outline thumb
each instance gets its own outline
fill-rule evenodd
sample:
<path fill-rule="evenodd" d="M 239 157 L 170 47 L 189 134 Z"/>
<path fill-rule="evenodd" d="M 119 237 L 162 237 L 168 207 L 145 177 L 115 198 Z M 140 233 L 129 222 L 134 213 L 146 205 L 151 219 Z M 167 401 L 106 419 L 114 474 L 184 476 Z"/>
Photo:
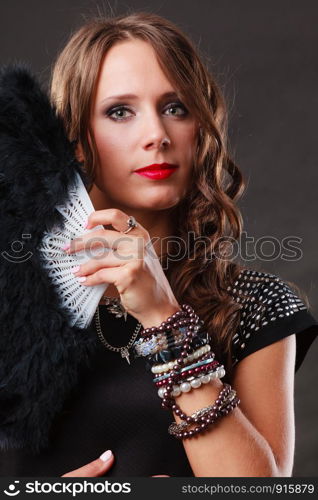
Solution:
<path fill-rule="evenodd" d="M 60 477 L 97 477 L 102 475 L 109 470 L 112 466 L 114 462 L 114 456 L 111 451 L 112 450 L 107 450 L 97 459 L 77 469 L 67 473 Z"/>

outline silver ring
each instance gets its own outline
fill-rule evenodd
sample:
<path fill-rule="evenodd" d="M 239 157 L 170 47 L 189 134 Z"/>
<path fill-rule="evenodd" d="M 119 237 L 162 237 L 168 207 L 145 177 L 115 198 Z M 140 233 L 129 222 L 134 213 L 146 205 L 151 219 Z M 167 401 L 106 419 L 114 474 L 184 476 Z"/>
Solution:
<path fill-rule="evenodd" d="M 135 218 L 133 216 L 129 216 L 128 220 L 127 221 L 128 228 L 124 231 L 122 232 L 126 234 L 127 233 L 133 229 L 138 226 L 138 225 Z"/>

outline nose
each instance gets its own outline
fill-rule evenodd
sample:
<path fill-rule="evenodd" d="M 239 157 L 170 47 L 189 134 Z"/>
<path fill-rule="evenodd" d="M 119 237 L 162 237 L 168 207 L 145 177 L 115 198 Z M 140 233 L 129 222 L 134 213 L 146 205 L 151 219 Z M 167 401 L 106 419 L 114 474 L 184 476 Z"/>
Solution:
<path fill-rule="evenodd" d="M 145 120 L 145 124 L 143 138 L 143 147 L 145 150 L 158 149 L 165 148 L 169 146 L 171 142 L 168 132 L 161 119 L 156 115 L 153 114 Z"/>

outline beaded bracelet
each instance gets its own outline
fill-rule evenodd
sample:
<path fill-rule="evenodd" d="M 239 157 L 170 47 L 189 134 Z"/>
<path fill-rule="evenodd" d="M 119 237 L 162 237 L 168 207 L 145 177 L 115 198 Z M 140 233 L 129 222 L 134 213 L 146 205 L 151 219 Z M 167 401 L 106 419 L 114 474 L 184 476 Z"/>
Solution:
<path fill-rule="evenodd" d="M 211 350 L 211 346 L 210 345 L 206 345 L 202 347 L 200 347 L 186 358 L 184 359 L 185 363 L 190 363 L 195 359 L 199 359 L 206 354 Z M 168 371 L 172 369 L 175 363 L 175 359 L 174 361 L 169 361 L 169 363 L 165 363 L 161 365 L 157 364 L 153 365 L 151 368 L 152 373 L 163 373 Z"/>
<path fill-rule="evenodd" d="M 168 432 L 173 435 L 178 439 L 184 439 L 192 437 L 197 434 L 201 432 L 205 432 L 209 426 L 210 426 L 222 417 L 226 415 L 236 407 L 240 402 L 239 398 L 235 397 L 233 401 L 225 405 L 221 408 L 213 413 L 209 414 L 205 416 L 205 422 L 200 423 L 197 427 L 191 429 L 190 426 L 186 425 L 182 428 L 176 428 L 173 423 L 168 427 Z"/>
<path fill-rule="evenodd" d="M 230 396 L 228 403 L 227 401 L 233 389 L 226 383 L 219 395 L 218 398 L 208 411 L 204 412 L 203 416 L 196 416 L 192 415 L 187 418 L 185 425 L 173 423 L 168 427 L 168 432 L 179 439 L 184 439 L 192 437 L 204 431 L 219 418 L 226 415 L 236 407 L 241 402 L 235 395 L 233 400 Z M 197 424 L 193 429 L 190 428 L 190 424 Z M 201 410 L 207 410 L 205 408 Z"/>
<path fill-rule="evenodd" d="M 208 371 L 196 377 L 192 376 L 186 379 L 179 384 L 173 386 L 172 396 L 177 397 L 181 395 L 181 393 L 185 393 L 189 392 L 193 389 L 199 388 L 202 384 L 206 384 L 213 380 L 220 379 L 225 375 L 225 371 L 222 365 L 214 370 Z M 163 385 L 158 390 L 158 396 L 162 398 L 164 397 L 164 393 L 166 389 Z"/>
<path fill-rule="evenodd" d="M 214 404 L 196 411 L 190 417 L 198 424 L 204 421 L 203 417 L 208 417 L 211 421 L 209 425 L 215 422 L 215 420 L 221 416 L 223 410 L 229 410 L 231 405 L 236 405 L 236 390 L 231 389 L 229 394 L 223 398 L 218 410 L 216 405 Z M 178 424 L 175 422 L 171 423 L 168 429 L 169 433 L 176 436 L 181 432 L 185 431 L 189 432 L 192 423 L 188 423 L 184 421 Z M 215 414 L 212 417 L 212 411 Z"/>
<path fill-rule="evenodd" d="M 184 358 L 187 357 L 187 353 L 191 348 L 190 346 L 193 335 L 194 325 L 198 323 L 199 319 L 197 315 L 194 312 L 191 306 L 183 303 L 182 309 L 187 312 L 190 319 L 192 320 L 188 328 L 187 336 L 183 345 L 183 350 L 180 354 L 180 358 L 177 359 L 175 365 L 170 373 L 170 381 L 167 385 L 162 402 L 162 407 L 171 410 L 183 420 L 189 423 L 194 423 L 191 417 L 185 414 L 176 403 L 171 394 L 175 380 L 180 372 L 184 363 Z M 223 415 L 224 414 L 228 414 L 220 410 L 219 406 L 222 402 L 222 398 L 225 394 L 227 396 L 231 388 L 229 384 L 226 384 L 220 393 L 218 398 L 215 402 L 216 410 L 216 414 L 205 417 L 206 421 L 193 429 L 187 431 L 183 431 L 177 434 L 176 437 L 182 439 L 190 438 L 199 433 L 204 431 L 214 417 Z M 239 404 L 239 398 L 235 404 Z M 231 403 L 228 407 L 230 412 Z M 227 409 L 224 411 L 228 412 Z M 217 414 L 221 412 L 220 415 Z"/>
<path fill-rule="evenodd" d="M 200 320 L 198 316 L 190 305 L 186 304 L 182 304 L 181 311 L 178 311 L 157 327 L 148 328 L 142 331 L 142 335 L 145 339 L 149 339 L 151 335 L 163 332 L 170 331 L 174 328 L 187 327 L 187 333 L 179 354 L 172 369 L 169 374 L 169 378 L 164 392 L 161 406 L 165 409 L 171 410 L 188 424 L 198 424 L 195 428 L 188 430 L 181 430 L 174 434 L 176 438 L 181 439 L 191 438 L 201 432 L 204 432 L 206 428 L 218 418 L 225 415 L 241 402 L 237 397 L 226 405 L 225 402 L 231 390 L 230 384 L 225 384 L 214 403 L 213 408 L 209 413 L 201 417 L 193 417 L 185 414 L 176 403 L 172 394 L 175 383 L 179 377 L 181 371 L 185 364 L 185 359 L 188 355 L 193 353 L 192 343 Z M 168 359 L 164 359 L 164 361 L 172 361 L 172 358 Z"/>
<path fill-rule="evenodd" d="M 198 424 L 201 421 L 202 417 L 208 415 L 211 411 L 215 411 L 216 407 L 214 403 L 212 404 L 195 411 L 191 416 L 191 417 L 194 421 L 196 419 Z M 192 423 L 188 423 L 184 421 L 180 422 L 182 423 L 177 424 L 176 422 L 172 422 L 169 427 L 169 430 L 173 429 L 174 431 L 178 432 L 185 429 L 190 428 L 191 425 L 193 425 Z M 221 403 L 221 408 L 224 408 L 228 403 L 233 401 L 236 395 L 236 391 L 232 389 L 231 390 L 228 396 L 224 398 L 224 399 L 223 403 Z"/>
<path fill-rule="evenodd" d="M 213 361 L 215 355 L 208 352 L 203 356 L 202 356 L 201 360 L 197 359 L 195 363 L 186 365 L 180 370 L 180 374 L 181 374 L 191 369 L 195 369 L 195 368 L 203 365 Z M 162 375 L 158 374 L 153 380 L 154 383 L 159 381 L 164 380 L 170 377 L 170 373 L 167 373 Z"/>
<path fill-rule="evenodd" d="M 201 347 L 185 358 L 185 363 L 187 363 L 191 362 L 195 359 L 199 359 L 202 356 L 207 353 L 211 350 L 211 346 L 210 345 L 206 345 L 202 347 Z M 152 373 L 156 374 L 163 373 L 172 369 L 175 363 L 175 360 L 164 364 L 154 364 L 151 368 Z"/>
<path fill-rule="evenodd" d="M 203 369 L 201 368 L 206 365 L 210 365 L 214 362 L 214 358 L 209 357 L 203 361 L 186 366 L 180 370 L 178 377 L 175 377 L 176 382 L 177 381 L 182 379 L 182 377 L 188 377 L 197 373 Z M 167 375 L 163 375 L 160 377 L 156 377 L 152 380 L 155 385 L 156 383 L 163 382 L 164 383 L 160 385 L 164 385 L 169 382 L 170 377 L 170 373 L 165 374 Z"/>
<path fill-rule="evenodd" d="M 218 370 L 225 374 L 225 371 L 223 365 L 220 365 L 218 361 L 212 361 L 206 365 L 202 365 L 196 369 L 187 371 L 182 373 L 177 377 L 175 377 L 174 382 L 177 383 L 181 383 L 185 382 L 188 378 L 193 377 L 198 377 L 204 374 L 204 372 Z M 169 383 L 171 379 L 170 378 L 154 382 L 157 387 L 165 386 L 166 387 Z"/>
<path fill-rule="evenodd" d="M 185 327 L 191 327 L 199 323 L 199 318 L 194 312 L 192 308 L 190 312 L 189 305 L 183 304 L 182 309 L 178 311 L 171 316 L 158 327 L 153 327 L 147 328 L 142 330 L 140 334 L 142 338 L 149 339 L 152 335 L 156 335 L 162 332 L 169 332 L 174 329 L 176 330 Z"/>
<path fill-rule="evenodd" d="M 212 407 L 212 412 L 217 412 L 219 408 L 224 402 L 227 396 L 230 394 L 231 388 L 229 384 L 224 384 L 224 385 Z M 185 414 L 176 404 L 172 404 L 171 408 L 177 416 L 179 416 L 181 420 L 183 420 L 188 424 L 196 424 L 200 422 L 200 418 L 190 416 Z"/>

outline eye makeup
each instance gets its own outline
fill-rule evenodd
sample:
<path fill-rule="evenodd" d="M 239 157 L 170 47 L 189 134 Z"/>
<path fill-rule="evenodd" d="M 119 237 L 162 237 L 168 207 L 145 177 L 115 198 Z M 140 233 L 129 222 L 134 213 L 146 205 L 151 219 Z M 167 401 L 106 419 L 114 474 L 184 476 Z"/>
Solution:
<path fill-rule="evenodd" d="M 104 113 L 104 115 L 115 121 L 125 121 L 130 118 L 129 117 L 117 118 L 117 119 L 112 117 L 113 114 L 117 112 L 124 111 L 132 112 L 132 111 L 129 106 L 125 103 L 119 103 L 119 102 L 106 109 Z M 175 109 L 178 108 L 182 110 L 184 112 L 181 114 L 172 114 L 171 116 L 182 118 L 186 117 L 189 113 L 185 106 L 179 101 L 170 103 L 166 106 L 164 111 L 171 109 Z"/>

